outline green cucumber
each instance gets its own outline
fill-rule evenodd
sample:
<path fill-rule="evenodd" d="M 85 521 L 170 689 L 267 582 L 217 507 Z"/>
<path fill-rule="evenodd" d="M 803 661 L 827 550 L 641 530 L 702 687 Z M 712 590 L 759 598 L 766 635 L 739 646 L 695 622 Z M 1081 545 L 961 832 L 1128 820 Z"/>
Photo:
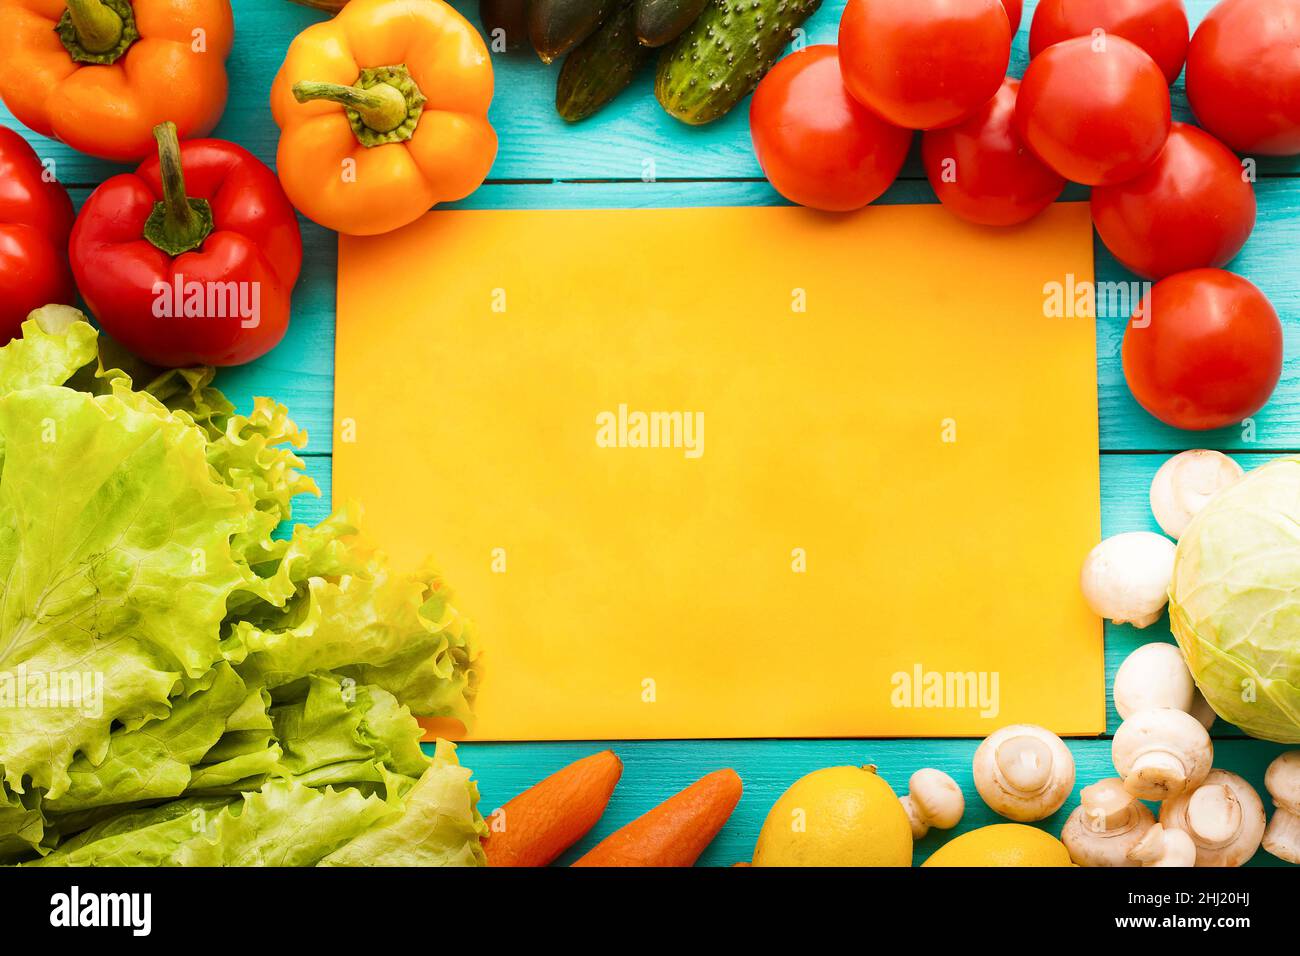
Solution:
<path fill-rule="evenodd" d="M 640 67 L 650 59 L 652 52 L 639 43 L 635 28 L 635 11 L 633 0 L 623 0 L 622 6 L 606 19 L 594 33 L 567 55 L 557 81 L 556 108 L 560 116 L 568 122 L 577 122 L 595 113 L 629 85 Z"/>
<path fill-rule="evenodd" d="M 494 52 L 512 51 L 519 48 L 528 36 L 528 0 L 479 0 L 480 19 L 490 49 Z"/>
<path fill-rule="evenodd" d="M 600 24 L 614 9 L 616 0 L 531 0 L 529 7 L 529 36 L 534 47 L 542 61 L 549 64 L 575 47 L 595 31 Z"/>
<path fill-rule="evenodd" d="M 720 118 L 751 92 L 780 56 L 797 28 L 820 7 L 821 0 L 711 0 L 710 4 L 677 41 L 665 49 L 659 61 L 655 92 L 660 103 L 671 116 L 691 125 L 702 125 Z"/>
<path fill-rule="evenodd" d="M 651 48 L 664 46 L 682 34 L 701 14 L 709 0 L 635 0 L 636 12 L 636 31 L 641 44 Z"/>

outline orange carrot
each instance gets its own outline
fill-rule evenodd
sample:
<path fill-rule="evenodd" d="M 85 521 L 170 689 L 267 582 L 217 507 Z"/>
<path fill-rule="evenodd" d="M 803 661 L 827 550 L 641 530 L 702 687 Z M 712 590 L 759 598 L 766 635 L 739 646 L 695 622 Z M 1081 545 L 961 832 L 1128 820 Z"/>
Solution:
<path fill-rule="evenodd" d="M 490 834 L 483 842 L 489 867 L 535 867 L 548 865 L 586 834 L 600 818 L 622 773 L 622 762 L 612 751 L 603 751 L 577 761 L 549 776 L 509 801 L 488 819 Z"/>
<path fill-rule="evenodd" d="M 742 782 L 734 770 L 724 769 L 713 772 L 612 834 L 572 865 L 581 867 L 691 867 L 730 817 L 742 794 Z"/>

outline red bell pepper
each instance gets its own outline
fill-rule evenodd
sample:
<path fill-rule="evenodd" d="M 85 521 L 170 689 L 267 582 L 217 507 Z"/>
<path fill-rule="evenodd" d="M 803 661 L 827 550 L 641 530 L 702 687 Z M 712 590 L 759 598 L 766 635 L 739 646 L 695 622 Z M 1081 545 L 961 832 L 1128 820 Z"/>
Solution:
<path fill-rule="evenodd" d="M 17 336 L 22 322 L 31 310 L 53 303 L 73 304 L 75 290 L 67 259 L 67 245 L 74 218 L 73 207 L 67 192 L 46 170 L 32 147 L 13 130 L 0 126 L 0 346 Z"/>
<path fill-rule="evenodd" d="M 154 128 L 160 156 L 145 161 L 136 172 L 107 179 L 87 200 L 73 228 L 70 245 L 71 264 L 84 300 L 105 331 L 128 349 L 153 364 L 169 367 L 242 364 L 264 355 L 281 340 L 289 322 L 291 293 L 301 268 L 302 244 L 296 215 L 274 173 L 241 146 L 212 138 L 177 142 L 175 125 L 169 122 Z"/>

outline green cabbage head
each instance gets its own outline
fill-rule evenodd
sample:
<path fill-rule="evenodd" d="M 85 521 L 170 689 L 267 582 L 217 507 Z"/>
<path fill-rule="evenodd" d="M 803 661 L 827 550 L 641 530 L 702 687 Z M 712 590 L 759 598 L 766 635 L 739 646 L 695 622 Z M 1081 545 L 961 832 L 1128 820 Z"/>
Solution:
<path fill-rule="evenodd" d="M 1196 682 L 1215 711 L 1254 737 L 1285 743 L 1300 743 L 1300 457 L 1285 457 L 1269 462 L 1218 494 L 1191 522 L 1178 543 L 1170 599 L 1170 618 L 1173 632 L 1187 659 Z"/>

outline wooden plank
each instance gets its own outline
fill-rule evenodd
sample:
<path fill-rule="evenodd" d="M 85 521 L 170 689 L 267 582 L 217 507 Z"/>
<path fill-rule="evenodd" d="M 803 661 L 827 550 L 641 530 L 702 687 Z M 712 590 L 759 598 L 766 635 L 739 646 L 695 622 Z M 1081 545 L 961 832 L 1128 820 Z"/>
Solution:
<path fill-rule="evenodd" d="M 1283 380 L 1269 405 L 1255 417 L 1253 433 L 1237 428 L 1199 434 L 1168 428 L 1136 406 L 1123 379 L 1119 352 L 1128 310 L 1115 308 L 1128 300 L 1099 296 L 1098 337 L 1098 371 L 1102 449 L 1107 450 L 1164 450 L 1197 447 L 1250 450 L 1300 448 L 1300 373 L 1293 358 L 1300 339 L 1300 288 L 1294 281 L 1294 261 L 1300 246 L 1300 180 L 1267 180 L 1258 185 L 1260 213 L 1256 232 L 1233 266 L 1267 293 L 1283 319 L 1288 345 Z M 292 327 L 284 343 L 261 362 L 222 373 L 222 385 L 242 404 L 256 394 L 270 394 L 287 403 L 311 435 L 311 451 L 324 453 L 331 449 L 335 242 L 333 234 L 310 223 L 304 223 L 305 270 L 295 295 Z M 454 208 L 478 209 L 557 208 L 651 208 L 714 205 L 770 205 L 784 202 L 766 182 L 676 183 L 640 183 L 488 185 Z M 1127 284 L 1135 279 L 1094 239 L 1098 281 Z M 933 201 L 926 183 L 898 182 L 882 199 L 889 204 Z M 383 304 L 376 304 L 375 321 L 382 321 Z"/>
<path fill-rule="evenodd" d="M 1101 503 L 1103 536 L 1128 531 L 1160 531 L 1150 511 L 1148 494 L 1152 477 L 1168 456 L 1161 454 L 1101 455 Z M 1104 627 L 1108 733 L 1113 733 L 1121 722 L 1110 695 L 1115 672 L 1126 657 L 1140 645 L 1156 641 L 1173 642 L 1166 614 L 1160 621 L 1145 629 L 1107 623 Z M 330 458 L 326 456 L 311 456 L 306 459 L 308 471 L 322 489 L 321 499 L 305 498 L 298 499 L 295 520 L 313 524 L 328 515 L 332 495 Z M 1238 728 L 1220 719 L 1211 731 L 1218 740 L 1244 736 Z M 1248 470 L 1258 467 L 1273 456 L 1238 454 L 1235 458 Z M 437 561 L 437 541 L 430 543 L 431 555 Z M 464 608 L 465 613 L 473 617 L 473 608 Z M 1051 634 L 1044 633 L 1041 640 L 1051 640 Z M 1009 595 L 1009 599 L 1029 599 L 1016 595 Z M 456 581 L 449 581 L 454 590 Z M 1079 555 L 1080 564 L 1085 555 Z"/>
<path fill-rule="evenodd" d="M 570 127 L 556 116 L 552 99 L 558 66 L 546 67 L 531 54 L 495 55 L 497 93 L 491 113 L 502 146 L 491 175 L 494 180 L 541 179 L 641 179 L 649 172 L 660 179 L 758 178 L 762 175 L 753 155 L 748 127 L 748 103 L 742 103 L 724 119 L 703 128 L 690 128 L 665 114 L 653 97 L 653 66 L 648 66 L 631 89 L 593 119 Z M 278 134 L 268 106 L 269 88 L 293 36 L 325 15 L 281 0 L 234 0 L 237 39 L 228 65 L 231 87 L 229 107 L 214 134 L 241 143 L 267 162 L 273 162 Z M 42 154 L 55 160 L 58 173 L 67 183 L 93 184 L 119 168 L 35 136 Z M 845 0 L 827 0 L 805 26 L 808 43 L 835 43 Z M 1011 75 L 1021 75 L 1028 60 L 1028 29 L 1037 0 L 1028 0 L 1010 66 Z M 1262 158 L 1261 175 L 1294 174 L 1300 169 L 1298 158 Z M 1190 120 L 1181 78 L 1173 89 L 1176 117 Z M 1194 26 L 1213 5 L 1213 0 L 1189 0 L 1187 7 Z M 455 0 L 455 4 L 477 25 L 477 0 Z M 914 157 L 904 174 L 917 179 L 923 174 Z M 8 113 L 0 108 L 0 121 L 12 125 Z"/>
<path fill-rule="evenodd" d="M 1103 455 L 1101 459 L 1102 517 L 1102 536 L 1131 531 L 1146 531 L 1162 533 L 1151 512 L 1149 494 L 1151 483 L 1157 470 L 1168 458 L 1166 454 Z M 1156 641 L 1173 642 L 1167 612 L 1159 621 L 1147 628 L 1139 629 L 1129 625 L 1105 624 L 1105 653 L 1108 733 L 1113 733 L 1121 722 L 1113 701 L 1113 684 L 1116 671 L 1125 658 L 1139 646 Z M 1236 453 L 1232 456 L 1248 471 L 1273 459 L 1273 455 Z M 1215 739 L 1245 736 L 1238 728 L 1219 719 L 1211 729 Z"/>
<path fill-rule="evenodd" d="M 804 774 L 827 766 L 875 764 L 896 793 L 905 793 L 909 775 L 923 767 L 934 767 L 951 774 L 965 792 L 967 809 L 961 824 L 951 833 L 933 831 L 915 845 L 914 864 L 919 864 L 957 833 L 1005 821 L 990 810 L 977 795 L 971 775 L 971 762 L 978 740 L 837 740 L 831 741 L 723 740 L 619 743 L 611 747 L 625 763 L 624 775 L 598 827 L 559 861 L 566 864 L 614 830 L 632 820 L 704 774 L 723 767 L 733 767 L 741 777 L 746 791 L 730 821 L 702 858 L 701 865 L 727 866 L 751 859 L 755 841 L 770 807 L 789 785 Z M 486 815 L 529 785 L 574 760 L 604 748 L 592 743 L 534 743 L 526 744 L 464 744 L 458 749 L 462 762 L 473 769 L 481 791 L 480 810 Z M 1037 826 L 1057 836 L 1071 810 L 1078 805 L 1082 787 L 1114 774 L 1108 740 L 1069 741 L 1076 763 L 1076 785 L 1064 808 Z M 1264 770 L 1281 748 L 1257 741 L 1231 741 L 1218 744 L 1216 766 L 1242 774 L 1261 794 L 1270 813 L 1272 806 L 1262 787 Z M 1251 865 L 1284 865 L 1260 850 Z"/>
<path fill-rule="evenodd" d="M 553 106 L 555 72 L 527 54 L 495 57 L 500 92 L 491 117 L 502 134 L 502 151 L 492 173 L 494 178 L 643 179 L 649 169 L 660 179 L 678 178 L 695 179 L 763 176 L 753 154 L 749 133 L 747 100 L 722 119 L 705 127 L 689 128 L 667 115 L 653 97 L 654 64 L 648 65 L 637 78 L 632 88 L 597 116 L 573 127 L 558 119 Z M 828 0 L 805 24 L 808 43 L 836 43 L 845 0 Z M 1020 77 L 1028 62 L 1028 29 L 1037 0 L 1029 0 L 1014 47 L 1009 73 Z M 1300 166 L 1295 158 L 1269 159 L 1260 161 L 1261 174 L 1294 173 Z M 1176 118 L 1186 121 L 1192 119 L 1181 77 L 1172 90 Z M 1213 0 L 1192 0 L 1186 5 L 1194 27 L 1213 5 Z M 914 155 L 904 174 L 910 177 L 924 177 Z"/>
<path fill-rule="evenodd" d="M 495 180 L 627 179 L 620 185 L 488 186 L 462 205 L 466 208 L 562 208 L 742 204 L 779 202 L 766 182 L 679 183 L 665 179 L 759 179 L 748 138 L 745 104 L 724 122 L 696 131 L 665 117 L 645 88 L 648 77 L 604 113 L 578 128 L 565 128 L 551 110 L 552 74 L 526 57 L 497 61 L 499 93 L 492 112 L 503 146 L 492 175 Z M 874 761 L 898 790 L 912 771 L 926 764 L 948 770 L 962 783 L 971 805 L 963 829 L 997 821 L 975 797 L 968 770 L 975 741 L 698 741 L 619 744 L 628 771 L 606 818 L 586 846 L 709 770 L 732 764 L 745 778 L 748 792 L 737 814 L 704 861 L 723 864 L 746 859 L 768 807 L 793 779 L 820 766 Z M 294 323 L 284 345 L 258 364 L 222 373 L 220 382 L 242 406 L 255 394 L 274 394 L 311 432 L 309 468 L 322 484 L 326 496 L 300 508 L 299 518 L 317 520 L 328 508 L 335 257 L 333 235 L 308 225 L 304 277 L 296 294 Z M 1103 449 L 1300 447 L 1300 397 L 1294 375 L 1287 376 L 1269 408 L 1259 416 L 1254 444 L 1228 432 L 1197 436 L 1164 429 L 1131 405 L 1119 371 L 1117 351 L 1125 317 L 1104 311 L 1098 324 Z M 278 137 L 266 103 L 270 82 L 292 36 L 321 15 L 287 3 L 234 0 L 239 38 L 230 62 L 232 102 L 215 135 L 235 140 L 271 163 Z M 1292 278 L 1300 193 L 1292 181 L 1272 179 L 1260 184 L 1260 225 L 1236 267 L 1266 290 L 1287 320 L 1290 339 L 1300 310 Z M 487 811 L 533 781 L 596 747 L 583 744 L 482 744 L 462 747 L 462 755 L 481 781 Z M 1105 533 L 1153 527 L 1145 502 L 1146 486 L 1163 455 L 1102 455 L 1102 504 Z M 1233 729 L 1217 726 L 1219 765 L 1243 773 L 1259 788 L 1264 766 L 1282 747 L 1255 741 L 1223 738 Z M 66 183 L 91 185 L 124 168 L 75 154 L 62 145 L 32 136 Z M 1078 762 L 1080 786 L 1111 773 L 1108 740 L 1070 741 Z M 1145 630 L 1106 628 L 1108 675 L 1134 645 L 1169 635 L 1164 622 Z M 933 201 L 913 160 L 886 202 Z M 843 0 L 830 0 L 808 26 L 812 42 L 832 42 Z M 1300 161 L 1285 158 L 1260 164 L 1265 178 L 1296 174 Z M 1099 249 L 1098 278 L 1122 281 L 1128 277 Z M 1016 47 L 1012 73 L 1023 70 L 1031 0 Z M 932 835 L 917 848 L 919 861 L 944 839 Z M 1191 0 L 1193 23 L 1212 5 L 1212 0 Z M 1187 116 L 1181 88 L 1174 89 L 1180 116 Z M 650 158 L 656 183 L 642 183 Z M 1063 812 L 1046 825 L 1058 832 Z M 1249 455 L 1242 459 L 1252 464 L 1268 455 Z M 14 124 L 2 109 L 0 123 Z"/>
<path fill-rule="evenodd" d="M 308 452 L 327 453 L 332 446 L 335 293 L 337 256 L 336 234 L 300 218 L 304 244 L 303 270 L 293 295 L 291 323 L 284 339 L 273 351 L 251 365 L 221 370 L 217 383 L 242 408 L 251 407 L 253 396 L 269 395 L 287 406 L 298 424 L 309 432 Z"/>

